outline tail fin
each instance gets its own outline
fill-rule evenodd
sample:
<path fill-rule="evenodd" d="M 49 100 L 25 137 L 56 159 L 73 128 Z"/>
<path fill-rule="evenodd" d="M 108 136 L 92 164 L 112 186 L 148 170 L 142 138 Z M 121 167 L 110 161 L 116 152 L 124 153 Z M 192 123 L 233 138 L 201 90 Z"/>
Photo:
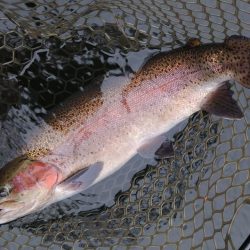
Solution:
<path fill-rule="evenodd" d="M 240 83 L 242 85 L 247 88 L 250 88 L 250 38 L 249 38 L 242 36 L 238 36 L 234 35 L 226 39 L 225 42 L 226 47 L 230 50 L 230 56 L 229 58 L 230 62 L 228 63 L 232 64 L 232 69 L 234 77 L 234 79 Z"/>

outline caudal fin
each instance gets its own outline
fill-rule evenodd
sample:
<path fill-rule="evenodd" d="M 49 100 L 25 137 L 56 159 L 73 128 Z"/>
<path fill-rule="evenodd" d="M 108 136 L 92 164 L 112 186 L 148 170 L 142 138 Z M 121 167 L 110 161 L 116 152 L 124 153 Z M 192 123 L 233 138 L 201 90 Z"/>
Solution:
<path fill-rule="evenodd" d="M 249 38 L 242 36 L 238 36 L 234 35 L 226 39 L 225 42 L 226 47 L 228 48 L 230 52 L 229 61 L 229 65 L 232 65 L 231 70 L 233 71 L 233 75 L 234 79 L 242 85 L 247 88 L 250 88 L 250 38 Z"/>

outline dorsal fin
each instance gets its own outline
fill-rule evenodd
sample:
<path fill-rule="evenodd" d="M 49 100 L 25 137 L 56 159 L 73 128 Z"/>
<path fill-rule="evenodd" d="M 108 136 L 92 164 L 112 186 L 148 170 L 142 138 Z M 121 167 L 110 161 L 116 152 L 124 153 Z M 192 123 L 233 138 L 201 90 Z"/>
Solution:
<path fill-rule="evenodd" d="M 187 41 L 186 46 L 189 47 L 196 47 L 201 45 L 201 43 L 200 39 L 196 38 L 191 38 Z"/>
<path fill-rule="evenodd" d="M 227 82 L 221 86 L 216 90 L 209 95 L 204 103 L 201 108 L 201 109 L 206 111 L 212 114 L 226 118 L 231 119 L 239 119 L 243 117 L 243 114 L 237 103 L 232 97 L 233 93 L 234 92 L 230 90 L 230 84 Z"/>

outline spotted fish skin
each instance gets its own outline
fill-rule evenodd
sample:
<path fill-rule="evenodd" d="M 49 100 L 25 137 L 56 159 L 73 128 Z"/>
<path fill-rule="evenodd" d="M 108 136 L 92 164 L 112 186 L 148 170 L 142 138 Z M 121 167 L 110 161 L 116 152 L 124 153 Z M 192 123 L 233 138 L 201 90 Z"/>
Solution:
<path fill-rule="evenodd" d="M 31 150 L 26 152 L 26 156 L 32 160 L 32 173 L 25 171 L 31 164 L 24 160 L 10 162 L 0 172 L 0 187 L 9 188 L 9 193 L 6 197 L 0 198 L 0 223 L 4 223 L 44 207 L 52 203 L 82 191 L 109 176 L 120 168 L 137 153 L 143 154 L 148 145 L 152 145 L 152 151 L 162 144 L 165 139 L 164 133 L 200 109 L 229 118 L 241 118 L 242 114 L 236 103 L 232 98 L 232 92 L 226 87 L 225 82 L 234 79 L 246 87 L 250 88 L 250 39 L 239 36 L 232 36 L 223 43 L 201 45 L 196 40 L 182 48 L 157 55 L 148 60 L 129 82 L 110 87 L 104 81 L 102 86 L 91 93 L 87 91 L 83 94 L 66 102 L 62 107 L 55 110 L 55 115 L 50 115 L 47 119 L 50 129 L 31 143 Z M 23 177 L 24 173 L 35 174 L 23 190 L 19 188 L 20 182 L 14 181 L 18 175 Z M 19 210 L 13 209 L 13 204 L 18 204 Z M 40 170 L 41 166 L 47 166 L 46 171 Z M 25 206 L 26 210 L 20 210 L 20 206 Z M 6 190 L 2 190 L 2 196 L 6 194 Z M 36 198 L 35 204 L 29 205 Z M 48 183 L 45 182 L 48 175 Z M 12 201 L 11 209 L 8 209 Z"/>

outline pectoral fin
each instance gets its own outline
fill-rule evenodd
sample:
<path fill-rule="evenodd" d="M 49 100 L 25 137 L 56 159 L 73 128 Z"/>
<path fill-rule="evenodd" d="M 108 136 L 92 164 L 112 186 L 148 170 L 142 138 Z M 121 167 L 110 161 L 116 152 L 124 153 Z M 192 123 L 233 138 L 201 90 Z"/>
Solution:
<path fill-rule="evenodd" d="M 212 114 L 226 118 L 231 119 L 239 119 L 243 117 L 243 114 L 237 103 L 232 97 L 233 93 L 234 92 L 230 90 L 230 83 L 226 83 L 220 87 L 215 91 L 209 95 L 204 104 L 203 104 L 201 109 L 206 111 Z"/>
<path fill-rule="evenodd" d="M 56 188 L 62 190 L 69 191 L 80 190 L 84 190 L 91 185 L 94 181 L 99 175 L 103 167 L 103 163 L 102 162 L 98 162 L 85 168 L 81 170 L 80 170 L 59 184 Z"/>

